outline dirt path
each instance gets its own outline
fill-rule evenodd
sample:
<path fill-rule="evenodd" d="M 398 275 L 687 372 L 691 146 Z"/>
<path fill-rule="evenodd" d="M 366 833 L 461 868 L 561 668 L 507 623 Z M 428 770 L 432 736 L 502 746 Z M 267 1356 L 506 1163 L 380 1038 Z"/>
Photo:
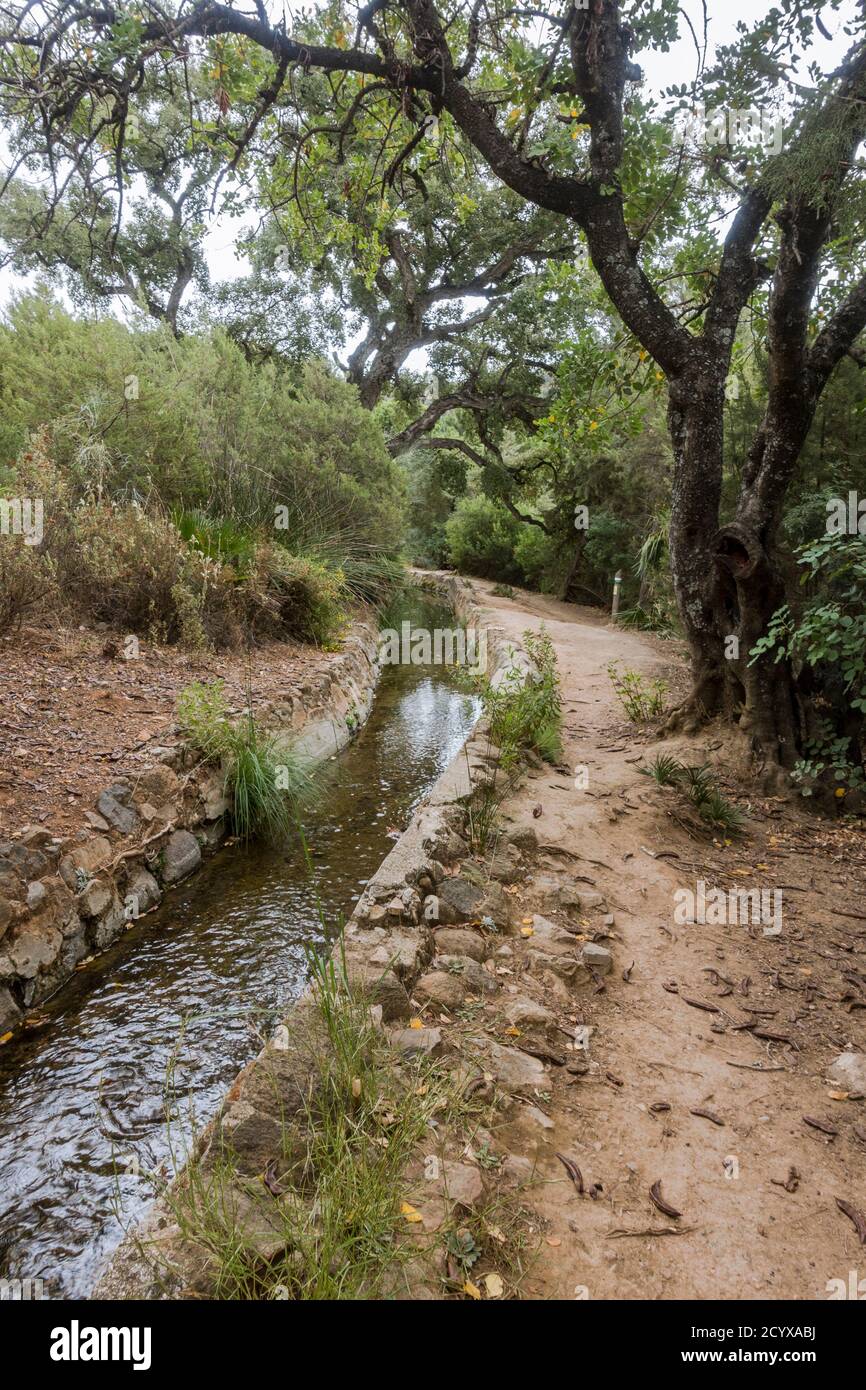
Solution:
<path fill-rule="evenodd" d="M 866 1210 L 866 1103 L 827 1079 L 827 1067 L 838 1053 L 866 1047 L 866 924 L 864 898 L 866 839 L 859 829 L 809 819 L 798 808 L 774 799 L 746 801 L 748 790 L 728 781 L 728 791 L 748 813 L 748 835 L 729 845 L 687 826 L 678 792 L 664 792 L 637 770 L 662 748 L 695 763 L 714 760 L 723 775 L 729 750 L 717 732 L 701 740 L 659 745 L 624 719 L 605 670 L 610 660 L 654 677 L 677 663 L 672 645 L 607 626 L 596 614 L 534 595 L 498 600 L 477 580 L 474 592 L 510 635 L 545 624 L 556 648 L 562 680 L 565 770 L 537 769 L 506 807 L 508 820 L 534 826 L 543 848 L 528 882 L 517 889 L 521 915 L 592 935 L 609 930 L 614 967 L 604 980 L 575 989 L 539 972 L 531 957 L 538 930 L 517 940 L 495 1012 L 519 992 L 556 1010 L 559 1027 L 590 1026 L 589 1069 L 551 1066 L 551 1093 L 541 1101 L 549 1120 L 518 1104 L 501 1134 L 512 1154 L 533 1158 L 532 1208 L 542 1217 L 542 1252 L 522 1291 L 523 1298 L 826 1299 L 829 1279 L 866 1278 L 866 1252 L 835 1198 Z M 761 925 L 677 924 L 674 891 L 695 888 L 699 879 L 710 887 L 782 889 L 782 933 L 766 936 Z M 668 1218 L 653 1206 L 648 1190 L 660 1179 L 662 1198 L 682 1215 Z M 580 1196 L 556 1152 L 574 1160 L 587 1191 Z M 791 1045 L 755 1035 L 754 1026 L 791 1038 Z M 573 769 L 582 765 L 589 771 L 586 789 L 576 788 Z M 804 1122 L 805 1115 L 825 1124 L 835 1136 Z"/>

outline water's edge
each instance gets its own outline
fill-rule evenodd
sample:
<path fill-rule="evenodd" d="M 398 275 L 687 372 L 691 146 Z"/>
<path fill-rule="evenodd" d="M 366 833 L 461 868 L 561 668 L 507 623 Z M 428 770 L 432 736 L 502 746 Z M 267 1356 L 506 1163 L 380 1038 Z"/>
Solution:
<path fill-rule="evenodd" d="M 491 772 L 482 757 L 484 733 L 477 725 L 468 735 L 413 816 L 411 822 L 364 889 L 344 930 L 342 949 L 352 986 L 365 990 L 385 1023 L 409 1017 L 409 992 L 433 954 L 432 935 L 424 920 L 424 900 L 441 880 L 455 813 L 461 816 L 460 804 Z M 242 1128 L 267 1131 L 274 1126 L 273 1109 L 288 1086 L 294 1092 L 304 1087 L 305 1050 L 302 1041 L 314 1003 L 308 987 L 258 1056 L 239 1073 L 214 1118 L 199 1137 L 197 1153 L 202 1154 L 211 1142 L 236 1137 Z M 128 1233 L 111 1258 L 92 1296 L 112 1300 L 176 1298 L 201 1278 L 201 1270 L 190 1266 L 195 1254 L 182 1241 L 171 1214 L 171 1201 L 161 1197 Z M 414 572 L 413 581 L 448 605 L 462 623 L 474 626 L 486 636 L 487 678 L 493 685 L 516 670 L 524 677 L 533 667 L 526 653 L 491 622 L 491 615 L 477 603 L 470 586 L 455 575 L 439 572 Z M 394 964 L 383 972 L 382 952 Z M 243 1229 L 243 1213 L 235 1214 Z"/>

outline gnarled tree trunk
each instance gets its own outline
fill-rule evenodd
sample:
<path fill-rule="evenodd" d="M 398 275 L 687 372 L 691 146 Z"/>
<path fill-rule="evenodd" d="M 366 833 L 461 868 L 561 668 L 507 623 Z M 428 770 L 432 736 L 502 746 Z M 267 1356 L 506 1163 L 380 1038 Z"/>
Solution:
<path fill-rule="evenodd" d="M 670 386 L 669 422 L 675 457 L 670 533 L 671 569 L 677 604 L 692 656 L 693 688 L 688 698 L 674 714 L 669 727 L 694 731 L 706 719 L 721 713 L 738 722 L 761 761 L 790 768 L 796 760 L 799 722 L 797 695 L 790 665 L 767 657 L 751 658 L 752 650 L 786 597 L 783 575 L 773 553 L 787 478 L 779 447 L 769 459 L 763 434 L 752 453 L 761 457 L 744 478 L 735 521 L 720 528 L 724 403 L 724 385 L 715 369 L 699 361 L 694 368 Z M 790 421 L 791 434 L 800 434 L 805 421 Z M 793 468 L 799 448 L 785 462 Z M 765 486 L 770 475 L 778 486 Z"/>

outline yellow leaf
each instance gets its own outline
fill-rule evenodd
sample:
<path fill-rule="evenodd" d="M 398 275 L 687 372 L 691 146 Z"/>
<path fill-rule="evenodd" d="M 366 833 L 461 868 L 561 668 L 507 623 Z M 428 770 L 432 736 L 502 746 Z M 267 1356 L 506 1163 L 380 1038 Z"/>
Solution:
<path fill-rule="evenodd" d="M 524 917 L 522 920 L 523 925 L 532 925 L 533 921 L 533 917 Z"/>
<path fill-rule="evenodd" d="M 831 1099 L 838 1101 L 846 1101 L 849 1097 L 849 1093 L 842 1091 L 830 1091 L 828 1094 Z"/>
<path fill-rule="evenodd" d="M 590 422 L 589 428 L 591 432 L 598 428 L 598 422 L 594 420 Z"/>
<path fill-rule="evenodd" d="M 513 1026 L 505 1030 L 505 1036 L 517 1037 L 521 1036 L 520 1030 L 515 1026 Z"/>
<path fill-rule="evenodd" d="M 531 926 L 521 927 L 521 934 L 525 939 L 530 937 L 534 934 L 534 930 Z"/>
<path fill-rule="evenodd" d="M 7 1043 L 13 1036 L 13 1032 L 9 1031 L 0 1036 L 0 1045 Z"/>
<path fill-rule="evenodd" d="M 484 1281 L 488 1297 L 493 1298 L 497 1298 L 501 1297 L 504 1291 L 504 1286 L 501 1277 L 496 1273 L 491 1273 L 486 1275 Z"/>
<path fill-rule="evenodd" d="M 475 1300 L 481 1300 L 481 1292 L 475 1284 L 468 1280 L 463 1284 L 463 1292 Z"/>
<path fill-rule="evenodd" d="M 835 796 L 840 799 L 845 797 L 846 793 L 846 789 L 840 787 L 835 790 Z"/>
<path fill-rule="evenodd" d="M 404 1201 L 401 1205 L 400 1210 L 406 1221 L 411 1224 L 415 1224 L 421 1222 L 423 1218 L 421 1213 L 409 1203 Z"/>
<path fill-rule="evenodd" d="M 426 1095 L 429 1090 L 429 1086 L 427 1083 L 423 1083 L 417 1087 L 413 1093 L 417 1096 L 422 1096 Z"/>
<path fill-rule="evenodd" d="M 352 1079 L 352 1095 L 356 1098 L 360 1097 L 362 1087 L 360 1078 L 356 1077 Z"/>
<path fill-rule="evenodd" d="M 419 1029 L 423 1028 L 423 1023 L 421 1019 L 417 1017 L 410 1019 L 409 1027 L 412 1029 Z"/>
<path fill-rule="evenodd" d="M 499 1243 L 504 1243 L 505 1237 L 503 1233 L 499 1227 L 487 1225 L 486 1228 L 488 1235 Z"/>

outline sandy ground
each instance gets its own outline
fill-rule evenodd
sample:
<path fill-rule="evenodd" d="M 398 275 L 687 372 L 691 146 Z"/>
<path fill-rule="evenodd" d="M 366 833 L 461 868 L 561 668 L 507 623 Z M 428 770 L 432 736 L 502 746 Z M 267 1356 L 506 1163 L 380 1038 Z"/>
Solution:
<path fill-rule="evenodd" d="M 809 818 L 799 802 L 756 798 L 729 777 L 731 744 L 717 728 L 695 740 L 659 742 L 624 719 L 606 671 L 611 660 L 650 676 L 683 674 L 675 645 L 610 627 L 596 614 L 534 595 L 498 600 L 477 580 L 474 593 L 510 634 L 545 624 L 556 647 L 563 688 L 565 768 L 536 770 L 506 808 L 508 819 L 534 824 L 544 849 L 528 882 L 518 889 L 520 911 L 562 921 L 555 890 L 564 883 L 603 894 L 606 903 L 582 920 L 590 936 L 610 911 L 614 968 L 600 986 L 564 991 L 555 1003 L 562 1027 L 591 1026 L 590 1069 L 583 1077 L 553 1065 L 548 1130 L 523 1106 L 501 1134 L 511 1153 L 531 1156 L 536 1168 L 531 1204 L 542 1219 L 541 1253 L 521 1292 L 528 1298 L 740 1299 L 769 1298 L 827 1299 L 829 1280 L 866 1276 L 866 1251 L 836 1198 L 866 1210 L 866 1102 L 828 1082 L 825 1069 L 840 1051 L 866 1047 L 866 837 L 861 827 Z M 727 845 L 691 823 L 678 792 L 664 792 L 637 770 L 663 748 L 691 763 L 714 761 L 729 795 L 749 814 L 747 836 Z M 673 893 L 700 880 L 709 887 L 782 888 L 783 932 L 768 938 L 761 926 L 677 924 Z M 657 1181 L 663 1199 L 681 1215 L 667 1218 L 649 1198 Z M 556 1153 L 577 1164 L 586 1190 L 582 1196 Z M 588 768 L 587 788 L 575 787 L 574 768 Z M 514 981 L 522 971 L 522 940 L 515 946 Z M 508 1002 L 508 988 L 486 1009 L 494 1014 Z M 785 1043 L 757 1036 L 754 1027 L 791 1039 Z"/>

